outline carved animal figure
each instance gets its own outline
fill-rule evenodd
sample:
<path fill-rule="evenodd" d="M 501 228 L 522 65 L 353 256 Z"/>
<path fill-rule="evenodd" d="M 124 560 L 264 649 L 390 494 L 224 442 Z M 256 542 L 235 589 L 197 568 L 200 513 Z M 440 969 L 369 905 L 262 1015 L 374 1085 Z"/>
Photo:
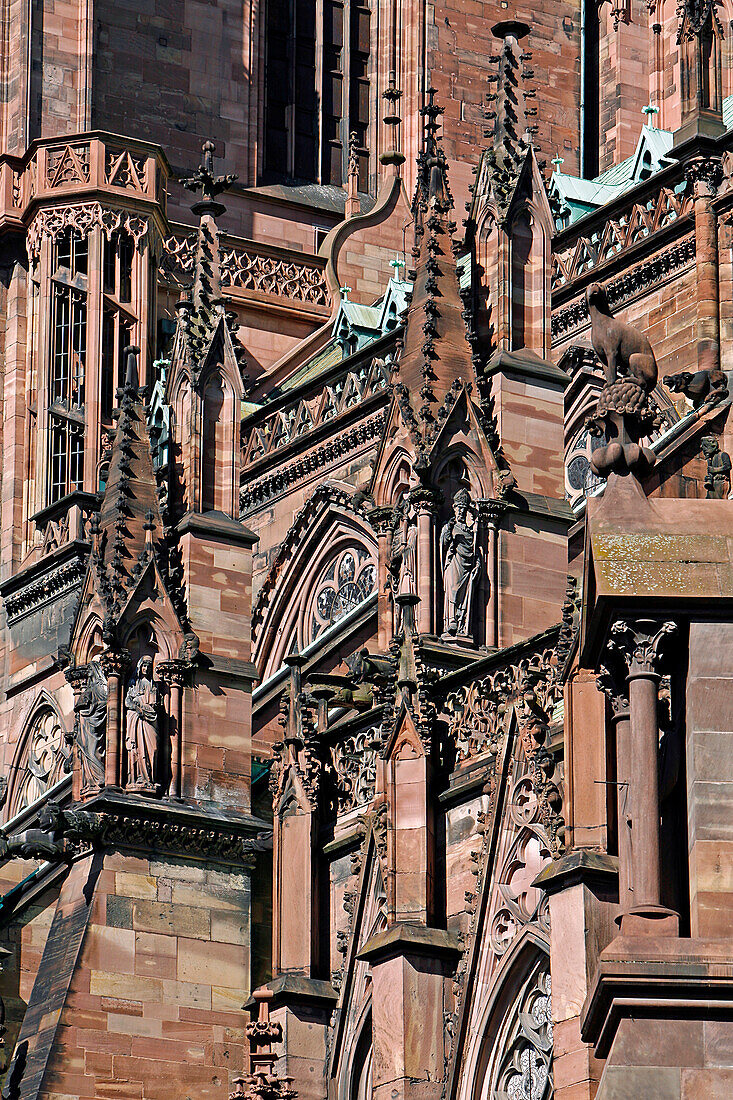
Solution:
<path fill-rule="evenodd" d="M 647 393 L 651 392 L 656 384 L 658 376 L 658 369 L 654 352 L 646 335 L 612 315 L 605 290 L 600 284 L 596 283 L 588 287 L 586 294 L 588 309 L 591 320 L 591 343 L 596 354 L 602 364 L 607 384 L 613 384 L 620 378 L 627 378 L 635 382 Z"/>
<path fill-rule="evenodd" d="M 714 404 L 724 399 L 728 394 L 728 385 L 725 373 L 720 370 L 701 370 L 695 373 L 684 371 L 663 378 L 664 385 L 673 392 L 682 393 L 691 400 L 694 410 L 705 404 Z"/>

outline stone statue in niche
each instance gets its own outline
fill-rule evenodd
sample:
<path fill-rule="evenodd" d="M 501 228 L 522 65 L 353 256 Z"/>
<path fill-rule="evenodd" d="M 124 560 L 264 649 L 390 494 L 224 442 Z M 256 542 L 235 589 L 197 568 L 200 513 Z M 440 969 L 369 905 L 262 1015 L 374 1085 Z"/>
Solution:
<path fill-rule="evenodd" d="M 88 665 L 86 680 L 76 704 L 76 721 L 74 737 L 81 774 L 81 794 L 87 794 L 102 788 L 105 780 L 104 768 L 107 710 L 107 680 L 101 667 L 95 660 Z"/>
<path fill-rule="evenodd" d="M 153 659 L 149 656 L 143 656 L 138 661 L 135 673 L 128 687 L 125 698 L 126 747 L 128 756 L 127 789 L 152 793 L 157 792 L 157 763 L 159 742 L 157 689 L 153 679 Z"/>
<path fill-rule="evenodd" d="M 727 499 L 731 490 L 731 459 L 727 452 L 721 450 L 716 436 L 704 436 L 701 441 L 702 453 L 707 462 L 707 470 L 704 480 L 707 499 Z"/>
<path fill-rule="evenodd" d="M 472 509 L 469 493 L 464 487 L 456 492 L 453 501 L 453 516 L 442 528 L 440 539 L 440 550 L 444 589 L 444 629 L 443 638 L 450 639 L 459 636 L 469 636 L 471 609 L 481 565 L 480 549 L 477 544 L 478 525 L 476 511 Z"/>
<path fill-rule="evenodd" d="M 391 585 L 394 596 L 417 593 L 417 520 L 415 506 L 405 498 L 398 506 L 398 519 L 394 536 L 390 563 Z M 397 614 L 396 631 L 400 629 L 401 608 L 397 605 Z"/>

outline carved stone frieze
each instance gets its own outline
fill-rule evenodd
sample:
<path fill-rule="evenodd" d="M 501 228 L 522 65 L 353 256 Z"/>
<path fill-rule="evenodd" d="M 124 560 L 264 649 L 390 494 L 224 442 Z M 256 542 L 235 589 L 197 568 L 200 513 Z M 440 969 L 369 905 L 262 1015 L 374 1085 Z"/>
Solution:
<path fill-rule="evenodd" d="M 339 813 L 347 812 L 354 808 L 367 806 L 374 796 L 376 777 L 377 749 L 380 743 L 378 727 L 372 726 L 336 743 L 331 749 L 332 763 L 336 778 L 337 809 Z"/>
<path fill-rule="evenodd" d="M 70 858 L 77 852 L 90 848 L 140 848 L 200 859 L 220 861 L 252 867 L 268 836 L 246 836 L 237 828 L 218 822 L 214 825 L 204 824 L 202 816 L 189 821 L 173 815 L 140 816 L 128 812 L 124 805 L 109 805 L 102 809 L 62 809 L 50 802 L 44 809 L 38 832 L 45 835 L 19 840 L 10 854 L 22 855 L 21 843 L 33 845 L 48 858 Z"/>
<path fill-rule="evenodd" d="M 38 211 L 29 228 L 27 238 L 27 248 L 30 261 L 35 265 L 39 256 L 41 242 L 45 236 L 54 240 L 67 229 L 71 229 L 86 237 L 94 227 L 101 228 L 108 240 L 113 232 L 123 229 L 131 235 L 139 248 L 150 241 L 151 221 L 145 216 L 103 205 L 97 202 L 89 202 L 47 208 Z"/>
<path fill-rule="evenodd" d="M 38 610 L 50 602 L 59 600 L 68 594 L 78 591 L 86 573 L 86 558 L 75 557 L 43 571 L 41 575 L 33 578 L 25 585 L 17 589 L 5 598 L 5 606 L 9 625 L 12 625 L 25 616 Z"/>
<path fill-rule="evenodd" d="M 322 265 L 298 261 L 242 248 L 224 246 L 221 252 L 221 285 L 270 294 L 311 305 L 327 305 L 329 299 Z M 164 241 L 163 271 L 166 276 L 189 283 L 193 277 L 196 249 L 195 237 L 175 233 Z"/>
<path fill-rule="evenodd" d="M 314 473 L 380 437 L 386 422 L 386 412 L 382 409 L 373 416 L 311 450 L 293 463 L 267 474 L 250 484 L 243 486 L 240 492 L 240 506 L 242 513 L 246 514 L 266 502 L 286 492 L 301 481 L 311 477 Z"/>
<path fill-rule="evenodd" d="M 695 261 L 695 239 L 692 235 L 648 260 L 612 279 L 605 284 L 609 303 L 615 307 L 658 284 L 660 280 Z M 556 342 L 588 324 L 589 320 L 587 305 L 584 296 L 553 312 L 552 323 L 552 339 Z"/>

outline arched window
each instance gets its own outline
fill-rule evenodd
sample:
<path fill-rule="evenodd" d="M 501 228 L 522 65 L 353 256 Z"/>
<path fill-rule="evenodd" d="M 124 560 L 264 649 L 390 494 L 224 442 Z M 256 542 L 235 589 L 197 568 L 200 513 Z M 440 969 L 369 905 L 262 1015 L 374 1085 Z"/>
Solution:
<path fill-rule="evenodd" d="M 549 959 L 542 952 L 538 960 L 534 954 L 534 961 L 524 978 L 508 975 L 508 982 L 515 980 L 516 991 L 498 1021 L 494 1020 L 487 1038 L 491 1045 L 482 1057 L 482 1068 L 475 1093 L 477 1100 L 548 1100 L 553 1098 L 551 990 Z"/>
<path fill-rule="evenodd" d="M 26 747 L 21 757 L 14 792 L 11 797 L 9 816 L 13 816 L 31 804 L 64 777 L 66 764 L 70 756 L 70 746 L 67 742 L 57 714 L 51 706 L 44 705 L 37 710 L 28 729 Z"/>
<path fill-rule="evenodd" d="M 48 500 L 51 504 L 83 485 L 85 404 L 85 377 L 87 354 L 87 292 L 88 240 L 85 236 L 68 229 L 55 241 L 51 293 L 52 320 L 48 386 L 49 434 Z"/>
<path fill-rule="evenodd" d="M 358 605 L 375 590 L 377 573 L 375 561 L 367 549 L 352 543 L 330 558 L 322 570 L 315 589 L 310 612 L 305 625 L 309 642 L 313 641 L 326 629 Z"/>

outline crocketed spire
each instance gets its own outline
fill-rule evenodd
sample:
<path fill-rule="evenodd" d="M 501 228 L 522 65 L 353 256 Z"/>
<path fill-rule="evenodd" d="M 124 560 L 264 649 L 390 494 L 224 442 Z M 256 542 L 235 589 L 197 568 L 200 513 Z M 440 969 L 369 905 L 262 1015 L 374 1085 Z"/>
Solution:
<path fill-rule="evenodd" d="M 486 118 L 494 123 L 484 132 L 491 143 L 484 156 L 491 166 L 493 190 L 502 216 L 506 215 L 522 172 L 537 126 L 528 122 L 529 117 L 537 115 L 536 107 L 528 106 L 526 101 L 535 97 L 535 90 L 525 88 L 525 81 L 534 75 L 525 65 L 532 55 L 520 46 L 520 41 L 530 33 L 529 25 L 518 21 L 511 20 L 497 23 L 492 29 L 494 36 L 502 42 L 500 52 L 490 58 L 498 67 L 496 74 L 491 73 L 488 78 L 490 84 L 496 84 L 496 91 L 486 94 L 490 105 L 486 112 Z"/>
<path fill-rule="evenodd" d="M 96 574 L 98 590 L 106 611 L 109 627 L 115 621 L 142 571 L 154 553 L 154 543 L 162 536 L 163 526 L 144 407 L 140 395 L 137 365 L 138 347 L 128 347 L 126 351 L 126 368 L 124 385 L 122 389 L 117 428 L 112 447 L 107 483 L 98 519 L 92 525 L 92 564 Z"/>
<path fill-rule="evenodd" d="M 192 211 L 199 219 L 193 286 L 182 294 L 177 309 L 179 320 L 179 332 L 193 379 L 196 384 L 222 319 L 228 329 L 238 362 L 243 367 L 246 355 L 237 337 L 237 317 L 233 312 L 227 312 L 221 290 L 221 253 L 220 232 L 216 220 L 227 209 L 217 197 L 237 180 L 236 174 L 214 175 L 213 164 L 214 143 L 207 141 L 202 147 L 203 157 L 202 162 L 191 177 L 181 180 L 182 185 L 188 190 L 201 192 L 201 197 L 192 206 Z"/>
<path fill-rule="evenodd" d="M 429 447 L 463 383 L 472 387 L 477 381 L 466 325 L 469 316 L 461 299 L 457 261 L 460 246 L 454 239 L 453 202 L 448 179 L 447 162 L 438 137 L 439 120 L 442 110 L 434 101 L 435 89 L 429 89 L 427 106 L 421 111 L 425 120 L 424 147 L 418 157 L 417 187 L 413 204 L 415 241 L 413 251 L 415 266 L 411 273 L 413 293 L 407 316 L 403 347 L 394 372 L 394 388 L 405 422 L 412 428 L 413 441 L 421 451 Z"/>

